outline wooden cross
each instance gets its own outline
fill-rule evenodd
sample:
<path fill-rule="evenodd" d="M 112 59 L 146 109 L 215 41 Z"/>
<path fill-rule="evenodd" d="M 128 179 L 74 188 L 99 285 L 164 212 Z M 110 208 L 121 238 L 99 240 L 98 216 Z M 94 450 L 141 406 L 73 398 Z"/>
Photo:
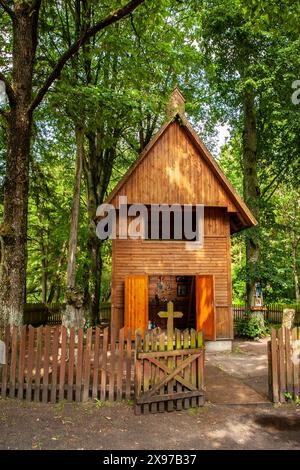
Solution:
<path fill-rule="evenodd" d="M 174 318 L 182 318 L 183 314 L 182 312 L 174 312 L 174 306 L 173 302 L 169 301 L 167 305 L 167 311 L 162 311 L 157 314 L 161 318 L 167 318 L 167 331 L 168 345 L 168 349 L 173 349 L 173 338 L 174 328 L 173 324 L 174 322 Z"/>

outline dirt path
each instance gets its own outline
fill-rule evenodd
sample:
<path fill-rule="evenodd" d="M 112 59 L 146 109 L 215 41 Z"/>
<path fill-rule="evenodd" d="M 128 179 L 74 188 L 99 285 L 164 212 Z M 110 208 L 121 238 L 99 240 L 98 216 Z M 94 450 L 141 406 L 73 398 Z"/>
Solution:
<path fill-rule="evenodd" d="M 268 403 L 268 376 L 267 353 L 267 345 L 268 337 L 258 341 L 234 340 L 231 353 L 206 353 L 206 375 L 207 399 L 214 403 L 240 404 L 263 403 Z"/>
<path fill-rule="evenodd" d="M 290 407 L 281 407 L 276 409 L 270 405 L 244 406 L 207 405 L 197 410 L 142 416 L 134 416 L 132 405 L 120 404 L 101 408 L 92 402 L 85 405 L 67 404 L 50 405 L 38 404 L 29 404 L 8 399 L 0 401 L 0 449 L 151 449 L 185 450 L 202 449 L 300 449 L 300 408 Z"/>

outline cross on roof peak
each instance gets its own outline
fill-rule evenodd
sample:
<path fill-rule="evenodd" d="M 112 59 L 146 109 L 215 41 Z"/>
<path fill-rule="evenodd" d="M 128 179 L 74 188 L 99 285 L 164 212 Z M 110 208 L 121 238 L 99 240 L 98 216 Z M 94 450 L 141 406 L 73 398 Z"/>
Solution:
<path fill-rule="evenodd" d="M 183 114 L 185 113 L 185 103 L 186 101 L 179 87 L 176 85 L 171 94 L 169 101 L 167 105 L 167 114 L 170 119 L 173 116 L 178 113 Z"/>

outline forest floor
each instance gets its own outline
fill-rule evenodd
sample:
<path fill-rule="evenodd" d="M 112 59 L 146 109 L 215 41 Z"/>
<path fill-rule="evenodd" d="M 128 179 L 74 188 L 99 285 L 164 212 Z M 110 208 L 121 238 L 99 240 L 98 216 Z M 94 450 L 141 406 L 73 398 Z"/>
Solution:
<path fill-rule="evenodd" d="M 300 408 L 293 405 L 274 406 L 267 399 L 266 339 L 259 342 L 235 341 L 232 353 L 207 354 L 207 401 L 204 407 L 177 412 L 134 416 L 132 403 L 103 404 L 99 403 L 71 404 L 62 402 L 55 405 L 30 403 L 13 400 L 0 400 L 0 449 L 94 449 L 115 450 L 158 449 L 177 450 L 214 449 L 300 449 Z"/>

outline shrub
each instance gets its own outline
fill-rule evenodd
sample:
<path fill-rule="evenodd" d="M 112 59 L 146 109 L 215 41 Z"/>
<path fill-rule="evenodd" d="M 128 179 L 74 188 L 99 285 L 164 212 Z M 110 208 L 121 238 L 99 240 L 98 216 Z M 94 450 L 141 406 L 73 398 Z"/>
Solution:
<path fill-rule="evenodd" d="M 263 318 L 259 315 L 250 313 L 245 315 L 243 319 L 238 319 L 235 324 L 236 335 L 238 336 L 252 338 L 263 337 L 268 335 L 268 329 L 265 324 Z"/>

